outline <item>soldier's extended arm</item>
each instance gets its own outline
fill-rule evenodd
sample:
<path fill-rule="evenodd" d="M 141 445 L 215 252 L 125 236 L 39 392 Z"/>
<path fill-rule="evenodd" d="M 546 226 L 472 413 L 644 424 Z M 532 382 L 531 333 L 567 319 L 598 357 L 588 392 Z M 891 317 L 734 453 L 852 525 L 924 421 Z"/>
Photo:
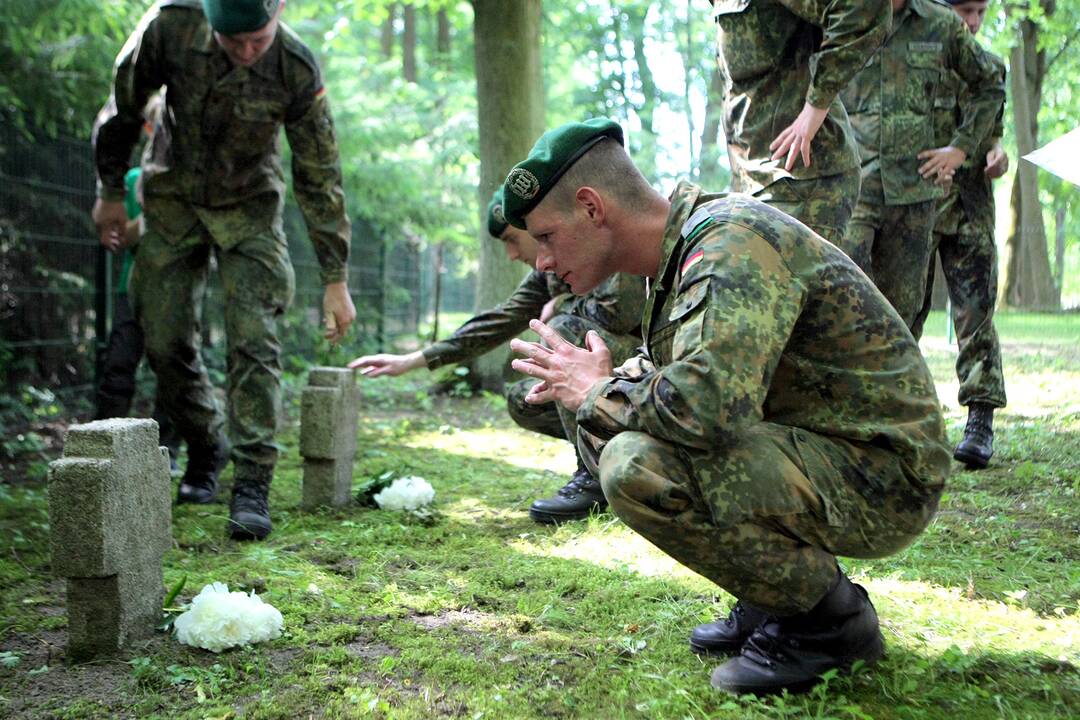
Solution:
<path fill-rule="evenodd" d="M 460 362 L 476 357 L 509 340 L 528 328 L 529 321 L 538 318 L 545 304 L 551 297 L 545 275 L 537 271 L 532 271 L 505 302 L 470 319 L 454 332 L 450 338 L 435 343 L 422 351 L 428 368 L 434 369 L 443 365 Z"/>
<path fill-rule="evenodd" d="M 110 202 L 122 201 L 125 194 L 124 177 L 128 170 L 132 151 L 139 138 L 144 120 L 142 112 L 152 94 L 164 85 L 160 14 L 155 7 L 145 15 L 120 52 L 114 70 L 114 78 L 109 99 L 97 116 L 92 134 L 92 142 L 98 182 L 98 197 Z"/>
<path fill-rule="evenodd" d="M 694 268 L 697 273 L 683 279 L 673 315 L 678 316 L 674 347 L 677 353 L 672 362 L 634 380 L 618 378 L 595 384 L 577 414 L 579 426 L 598 438 L 609 439 L 621 431 L 641 431 L 675 444 L 710 450 L 726 443 L 764 416 L 762 409 L 771 378 L 796 321 L 805 290 L 787 270 L 770 245 L 749 231 L 726 226 L 729 240 L 724 248 L 705 246 L 707 260 Z M 730 240 L 736 235 L 746 239 L 741 243 Z M 713 275 L 703 274 L 710 267 Z"/>
<path fill-rule="evenodd" d="M 346 214 L 338 149 L 330 108 L 320 76 L 315 71 L 308 86 L 297 92 L 297 98 L 289 109 L 285 124 L 286 133 L 292 153 L 293 191 L 303 215 L 320 267 L 320 274 L 323 285 L 345 281 L 351 236 L 349 220 Z"/>
<path fill-rule="evenodd" d="M 891 27 L 892 13 L 890 0 L 778 0 L 789 11 L 823 30 L 820 49 L 810 57 L 811 83 L 805 98 L 808 104 L 825 109 L 884 42 Z"/>
<path fill-rule="evenodd" d="M 559 309 L 563 312 L 589 319 L 613 334 L 624 335 L 637 332 L 641 324 L 641 312 L 646 300 L 644 278 L 617 272 L 584 296 L 576 297 Z"/>
<path fill-rule="evenodd" d="M 833 100 L 883 43 L 891 26 L 892 13 L 889 0 L 848 0 L 844 2 L 829 2 L 825 0 L 779 0 L 789 11 L 823 30 L 820 50 L 810 57 L 810 86 L 807 91 L 803 108 L 798 117 L 769 144 L 773 160 L 785 157 L 785 169 L 791 170 L 800 155 L 806 167 L 811 165 L 811 143 L 822 123 Z"/>
<path fill-rule="evenodd" d="M 992 137 L 1002 115 L 1005 98 L 1005 65 L 995 56 L 982 48 L 961 21 L 954 30 L 949 49 L 949 61 L 953 69 L 967 85 L 967 92 L 961 108 L 961 120 L 949 144 L 965 152 L 967 157 L 972 157 L 985 138 Z"/>

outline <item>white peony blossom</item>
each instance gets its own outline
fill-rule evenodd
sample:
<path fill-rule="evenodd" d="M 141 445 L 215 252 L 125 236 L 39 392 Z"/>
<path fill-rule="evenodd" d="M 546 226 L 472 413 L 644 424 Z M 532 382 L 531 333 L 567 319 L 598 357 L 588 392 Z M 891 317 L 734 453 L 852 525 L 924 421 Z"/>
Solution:
<path fill-rule="evenodd" d="M 433 487 L 422 477 L 414 476 L 410 476 L 396 479 L 387 487 L 373 496 L 380 508 L 390 510 L 416 510 L 429 504 L 433 501 L 435 494 Z"/>
<path fill-rule="evenodd" d="M 204 586 L 198 595 L 193 599 L 189 609 L 176 618 L 174 625 L 177 638 L 181 643 L 215 652 L 241 645 L 262 642 L 280 637 L 283 627 L 283 619 L 281 613 L 271 605 L 263 601 L 252 591 L 249 595 L 239 591 L 230 592 L 226 584 L 216 582 Z"/>

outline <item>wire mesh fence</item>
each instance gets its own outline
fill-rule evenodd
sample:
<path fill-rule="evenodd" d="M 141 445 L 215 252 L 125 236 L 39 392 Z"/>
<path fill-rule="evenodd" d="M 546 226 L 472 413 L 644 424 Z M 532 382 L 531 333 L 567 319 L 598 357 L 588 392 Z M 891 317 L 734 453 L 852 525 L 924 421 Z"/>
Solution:
<path fill-rule="evenodd" d="M 120 263 L 100 247 L 90 215 L 95 196 L 95 177 L 90 146 L 86 140 L 41 137 L 6 125 L 0 127 L 0 395 L 13 402 L 30 390 L 53 395 L 73 413 L 88 412 L 108 335 Z M 358 313 L 352 344 L 361 349 L 381 349 L 403 335 L 415 335 L 436 310 L 435 275 L 443 256 L 416 237 L 386 238 L 361 218 L 354 218 L 348 282 Z M 282 334 L 284 354 L 313 361 L 318 340 L 322 291 L 316 259 L 298 209 L 290 203 L 286 210 L 285 224 L 296 277 L 296 295 Z M 207 348 L 222 347 L 224 322 L 221 286 L 212 272 L 203 311 L 203 342 Z M 438 306 L 444 311 L 461 311 L 472 307 L 472 281 L 466 274 L 443 273 Z"/>

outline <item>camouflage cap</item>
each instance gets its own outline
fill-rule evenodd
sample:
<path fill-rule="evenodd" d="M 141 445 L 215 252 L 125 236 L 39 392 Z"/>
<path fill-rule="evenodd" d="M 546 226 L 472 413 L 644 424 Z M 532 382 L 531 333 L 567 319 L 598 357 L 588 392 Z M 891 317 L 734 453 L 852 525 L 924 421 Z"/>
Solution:
<path fill-rule="evenodd" d="M 508 226 L 503 210 L 503 189 L 501 185 L 495 190 L 487 207 L 487 226 L 489 234 L 495 238 L 500 238 Z"/>
<path fill-rule="evenodd" d="M 232 35 L 259 30 L 269 22 L 278 8 L 281 0 L 202 0 L 204 12 L 212 28 L 223 35 Z"/>
<path fill-rule="evenodd" d="M 524 217 L 537 206 L 569 168 L 594 145 L 605 138 L 611 138 L 623 145 L 623 132 L 618 123 L 606 118 L 595 118 L 582 122 L 569 123 L 548 131 L 539 138 L 526 159 L 516 165 L 509 173 L 503 187 L 503 213 L 508 223 L 522 229 L 526 229 Z"/>

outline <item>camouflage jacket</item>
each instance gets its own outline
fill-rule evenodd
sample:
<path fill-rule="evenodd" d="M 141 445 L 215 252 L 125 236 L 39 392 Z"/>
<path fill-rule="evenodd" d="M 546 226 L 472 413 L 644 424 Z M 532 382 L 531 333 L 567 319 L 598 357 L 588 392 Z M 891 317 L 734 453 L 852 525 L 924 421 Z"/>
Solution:
<path fill-rule="evenodd" d="M 97 117 L 93 138 L 100 196 L 113 201 L 123 198 L 123 178 L 143 123 L 142 110 L 149 98 L 163 86 L 166 90 L 164 111 L 142 162 L 144 211 L 150 224 L 169 237 L 179 238 L 201 221 L 223 248 L 275 224 L 280 227 L 285 187 L 278 140 L 283 124 L 292 152 L 293 189 L 316 250 L 324 283 L 345 280 L 350 238 L 335 133 L 318 65 L 310 51 L 287 25 L 281 24 L 272 46 L 252 68 L 233 66 L 216 41 L 198 0 L 164 0 L 146 14 L 117 57 L 112 95 Z"/>
<path fill-rule="evenodd" d="M 424 357 L 430 369 L 473 358 L 513 338 L 528 329 L 529 321 L 539 317 L 545 304 L 553 298 L 557 298 L 556 313 L 565 313 L 586 318 L 614 335 L 634 335 L 640 337 L 640 311 L 645 301 L 644 278 L 623 274 L 615 274 L 586 295 L 578 297 L 570 294 L 570 288 L 553 274 L 533 270 L 505 302 L 470 319 L 447 339 L 436 343 L 423 350 Z"/>
<path fill-rule="evenodd" d="M 1003 135 L 1004 101 L 998 109 L 994 125 L 989 134 L 981 139 L 975 153 L 967 159 L 956 174 L 949 193 L 940 201 L 938 217 L 935 222 L 935 231 L 947 234 L 956 234 L 962 222 L 974 222 L 992 228 L 994 223 L 994 204 L 991 179 L 985 174 L 986 155 Z M 950 71 L 943 80 L 943 91 L 935 100 L 934 114 L 935 142 L 938 146 L 947 145 L 963 120 L 963 109 L 970 101 L 970 92 L 958 75 Z M 1005 83 L 1005 65 L 996 55 L 984 50 L 989 62 L 994 65 L 1001 84 Z"/>
<path fill-rule="evenodd" d="M 962 109 L 962 116 L 947 143 L 973 156 L 981 140 L 989 134 L 1004 97 L 1004 83 L 997 70 L 960 19 L 949 7 L 930 0 L 908 0 L 904 8 L 894 16 L 892 33 L 882 48 L 856 76 L 842 94 L 858 144 L 862 168 L 861 200 L 877 204 L 904 205 L 940 198 L 944 194 L 939 186 L 920 177 L 918 152 L 943 145 L 935 142 L 934 109 L 938 97 L 948 94 L 947 77 L 951 70 L 967 86 L 970 99 Z"/>
<path fill-rule="evenodd" d="M 621 367 L 614 378 L 595 384 L 576 414 L 580 427 L 603 441 L 622 431 L 639 431 L 680 446 L 705 451 L 720 451 L 756 423 L 765 421 L 847 440 L 891 448 L 902 457 L 913 475 L 929 485 L 943 484 L 949 465 L 943 420 L 932 377 L 912 335 L 884 297 L 848 257 L 785 214 L 745 195 L 703 195 L 699 187 L 683 182 L 675 190 L 665 232 L 660 274 L 644 310 L 643 329 L 646 353 Z"/>
<path fill-rule="evenodd" d="M 888 0 L 715 0 L 712 14 L 717 25 L 718 67 L 725 81 L 724 128 L 733 175 L 733 188 L 751 194 L 783 177 L 816 178 L 858 168 L 858 155 L 844 107 L 837 96 L 885 39 L 891 17 Z M 770 142 L 796 119 L 805 103 L 830 110 L 811 146 L 811 166 L 807 169 L 800 160 L 789 174 L 781 162 L 771 160 Z"/>

